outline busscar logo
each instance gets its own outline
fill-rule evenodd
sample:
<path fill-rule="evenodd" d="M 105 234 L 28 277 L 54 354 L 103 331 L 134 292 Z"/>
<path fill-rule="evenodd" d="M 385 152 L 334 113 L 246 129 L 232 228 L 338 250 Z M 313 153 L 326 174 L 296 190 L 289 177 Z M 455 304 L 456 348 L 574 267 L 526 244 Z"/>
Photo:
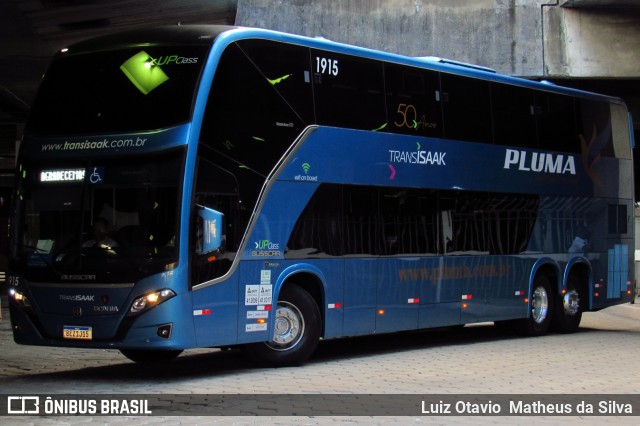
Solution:
<path fill-rule="evenodd" d="M 96 275 L 78 274 L 63 274 L 61 277 L 62 280 L 67 280 L 71 281 L 72 280 L 76 281 L 87 280 L 95 281 L 96 279 Z"/>
<path fill-rule="evenodd" d="M 274 243 L 269 240 L 260 240 L 254 242 L 255 246 L 251 253 L 252 256 L 261 257 L 280 256 L 281 252 L 279 247 L 279 243 Z"/>

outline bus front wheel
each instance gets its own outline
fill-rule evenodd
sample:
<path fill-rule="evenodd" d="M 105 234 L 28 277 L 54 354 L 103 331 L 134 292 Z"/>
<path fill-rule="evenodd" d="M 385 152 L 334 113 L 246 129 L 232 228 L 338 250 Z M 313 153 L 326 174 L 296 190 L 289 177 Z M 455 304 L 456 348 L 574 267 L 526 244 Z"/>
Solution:
<path fill-rule="evenodd" d="M 306 291 L 298 286 L 293 285 L 284 288 L 281 292 L 275 313 L 272 337 L 270 341 L 245 345 L 245 349 L 250 358 L 259 365 L 274 367 L 294 365 L 298 365 L 306 361 L 316 348 L 320 337 L 321 327 L 321 317 L 319 309 L 313 297 Z"/>
<path fill-rule="evenodd" d="M 554 300 L 552 287 L 548 278 L 543 275 L 538 275 L 533 282 L 532 292 L 530 298 L 530 307 L 528 317 L 517 321 L 516 326 L 516 330 L 521 334 L 528 336 L 538 336 L 543 335 L 547 332 L 553 317 Z"/>

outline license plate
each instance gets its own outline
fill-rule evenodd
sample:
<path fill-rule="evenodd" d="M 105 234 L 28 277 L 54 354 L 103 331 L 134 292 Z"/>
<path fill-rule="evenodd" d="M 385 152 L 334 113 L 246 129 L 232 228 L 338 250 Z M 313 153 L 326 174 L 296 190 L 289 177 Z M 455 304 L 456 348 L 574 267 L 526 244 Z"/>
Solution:
<path fill-rule="evenodd" d="M 92 340 L 92 327 L 84 326 L 63 326 L 63 339 L 86 340 Z"/>

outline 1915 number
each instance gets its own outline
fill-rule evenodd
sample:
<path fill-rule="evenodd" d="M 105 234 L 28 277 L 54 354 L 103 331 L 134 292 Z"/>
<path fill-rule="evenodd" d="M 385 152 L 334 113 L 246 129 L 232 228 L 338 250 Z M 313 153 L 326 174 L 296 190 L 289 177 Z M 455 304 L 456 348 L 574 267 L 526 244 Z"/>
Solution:
<path fill-rule="evenodd" d="M 326 74 L 336 76 L 338 76 L 339 73 L 338 60 L 334 59 L 331 59 L 323 57 L 316 57 L 316 73 L 322 74 Z"/>

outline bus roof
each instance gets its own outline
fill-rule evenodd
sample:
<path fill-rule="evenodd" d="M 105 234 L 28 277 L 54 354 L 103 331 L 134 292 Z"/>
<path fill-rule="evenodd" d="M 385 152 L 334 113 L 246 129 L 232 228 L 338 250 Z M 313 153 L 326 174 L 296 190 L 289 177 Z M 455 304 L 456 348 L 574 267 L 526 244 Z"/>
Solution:
<path fill-rule="evenodd" d="M 419 57 L 412 57 L 340 43 L 320 37 L 315 38 L 256 28 L 215 25 L 173 25 L 139 29 L 97 37 L 71 45 L 65 55 L 69 55 L 139 46 L 166 45 L 211 45 L 220 35 L 224 40 L 224 44 L 228 44 L 238 40 L 255 38 L 271 40 L 321 49 L 388 62 L 397 63 L 424 69 L 498 82 L 542 91 L 607 101 L 620 104 L 625 104 L 621 99 L 614 97 L 513 76 L 499 73 L 492 69 L 484 66 L 431 56 Z"/>
<path fill-rule="evenodd" d="M 75 43 L 69 46 L 65 56 L 92 52 L 139 46 L 168 45 L 198 45 L 202 46 L 211 45 L 217 36 L 226 31 L 238 28 L 236 27 L 217 25 L 175 25 L 171 26 L 162 26 L 150 28 L 143 28 L 100 36 Z"/>

